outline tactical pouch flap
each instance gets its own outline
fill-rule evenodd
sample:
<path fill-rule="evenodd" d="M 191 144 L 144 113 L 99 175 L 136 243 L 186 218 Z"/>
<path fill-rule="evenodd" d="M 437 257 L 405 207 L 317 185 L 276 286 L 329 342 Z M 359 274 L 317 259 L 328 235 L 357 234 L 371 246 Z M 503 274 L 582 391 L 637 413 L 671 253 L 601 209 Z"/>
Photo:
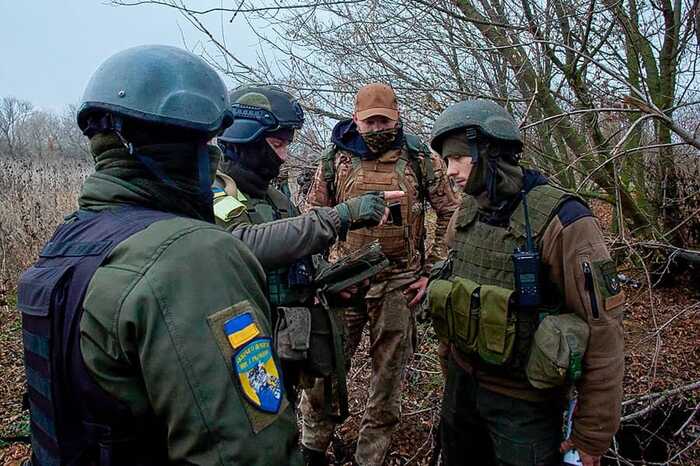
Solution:
<path fill-rule="evenodd" d="M 470 280 L 459 277 L 456 278 L 452 287 L 451 302 L 452 315 L 454 331 L 454 343 L 458 350 L 465 354 L 472 354 L 476 352 L 476 348 L 477 336 L 479 331 L 480 303 L 480 288 L 478 284 Z"/>
<path fill-rule="evenodd" d="M 514 291 L 495 286 L 483 285 L 481 289 L 481 308 L 479 321 L 478 352 L 481 359 L 490 364 L 501 365 L 507 362 L 512 354 L 515 336 L 515 318 L 508 312 Z"/>
<path fill-rule="evenodd" d="M 73 266 L 70 265 L 55 267 L 31 267 L 21 275 L 18 285 L 18 307 L 24 314 L 32 316 L 43 317 L 48 316 L 57 289 L 62 279 Z"/>
<path fill-rule="evenodd" d="M 450 323 L 449 321 L 450 313 L 448 308 L 452 291 L 453 283 L 447 280 L 439 279 L 431 282 L 428 288 L 428 297 L 427 304 L 431 317 L 433 327 L 440 341 L 449 345 L 450 337 Z"/>
<path fill-rule="evenodd" d="M 278 315 L 275 339 L 277 351 L 280 358 L 284 360 L 301 361 L 307 359 L 311 336 L 311 315 L 309 309 L 304 307 L 277 307 Z"/>
<path fill-rule="evenodd" d="M 335 366 L 335 345 L 339 343 L 342 336 L 333 331 L 333 326 L 330 319 L 337 319 L 336 314 L 320 306 L 315 306 L 311 311 L 311 338 L 310 342 L 309 355 L 305 365 L 305 369 L 308 374 L 314 377 L 326 377 L 334 373 Z"/>
<path fill-rule="evenodd" d="M 561 315 L 551 315 L 544 318 L 535 332 L 531 351 L 526 370 L 528 380 L 532 386 L 542 389 L 551 388 L 564 385 L 567 381 L 573 382 L 580 378 L 582 370 L 582 361 L 587 345 L 590 330 L 586 322 L 575 314 L 568 313 Z"/>

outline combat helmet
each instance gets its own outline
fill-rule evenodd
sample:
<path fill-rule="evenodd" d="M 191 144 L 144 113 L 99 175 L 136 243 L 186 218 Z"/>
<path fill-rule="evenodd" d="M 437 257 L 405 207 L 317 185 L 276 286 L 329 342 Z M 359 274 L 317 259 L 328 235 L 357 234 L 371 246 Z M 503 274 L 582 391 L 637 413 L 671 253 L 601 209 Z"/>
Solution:
<path fill-rule="evenodd" d="M 158 45 L 145 45 L 127 49 L 110 57 L 98 68 L 89 81 L 83 95 L 77 117 L 78 126 L 86 135 L 91 129 L 91 116 L 97 114 L 110 114 L 117 119 L 126 117 L 145 122 L 190 129 L 212 137 L 230 125 L 232 120 L 226 86 L 214 69 L 198 56 L 177 47 Z"/>
<path fill-rule="evenodd" d="M 199 185 L 199 197 L 203 205 L 210 205 L 212 196 L 210 174 L 210 164 L 207 141 L 231 124 L 233 120 L 225 84 L 213 68 L 196 55 L 177 47 L 157 45 L 145 45 L 126 49 L 108 58 L 95 72 L 90 79 L 84 92 L 77 116 L 77 123 L 83 133 L 90 138 L 99 133 L 113 133 L 117 135 L 130 154 L 139 160 L 155 177 L 175 190 L 180 189 L 155 160 L 141 152 L 124 133 L 125 119 L 138 125 L 188 130 L 197 146 L 197 166 Z"/>
<path fill-rule="evenodd" d="M 268 85 L 246 85 L 233 90 L 230 95 L 231 107 L 234 119 L 232 124 L 221 136 L 217 138 L 220 143 L 229 144 L 245 144 L 259 140 L 269 134 L 282 131 L 287 133 L 289 137 L 293 137 L 294 130 L 301 129 L 304 121 L 304 115 L 303 110 L 297 101 L 288 93 L 276 86 Z"/>
<path fill-rule="evenodd" d="M 522 141 L 519 129 L 512 117 L 504 108 L 493 102 L 485 100 L 465 100 L 450 106 L 439 115 L 433 126 L 431 134 L 430 145 L 433 150 L 440 153 L 443 137 L 453 131 L 461 129 L 466 130 L 468 142 L 475 150 L 470 150 L 473 157 L 473 162 L 477 164 L 478 154 L 477 146 L 480 138 L 488 138 L 506 142 L 511 149 L 516 154 L 522 151 Z"/>

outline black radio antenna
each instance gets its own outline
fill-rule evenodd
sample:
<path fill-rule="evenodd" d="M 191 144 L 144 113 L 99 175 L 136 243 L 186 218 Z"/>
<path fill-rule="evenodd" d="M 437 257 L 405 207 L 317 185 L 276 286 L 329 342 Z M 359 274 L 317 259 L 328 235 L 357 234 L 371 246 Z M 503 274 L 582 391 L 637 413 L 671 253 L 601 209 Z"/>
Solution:
<path fill-rule="evenodd" d="M 526 238 L 526 245 L 528 252 L 534 252 L 535 250 L 533 238 L 530 224 L 528 207 L 527 200 L 527 194 L 525 190 L 521 190 L 523 206 L 525 220 Z"/>

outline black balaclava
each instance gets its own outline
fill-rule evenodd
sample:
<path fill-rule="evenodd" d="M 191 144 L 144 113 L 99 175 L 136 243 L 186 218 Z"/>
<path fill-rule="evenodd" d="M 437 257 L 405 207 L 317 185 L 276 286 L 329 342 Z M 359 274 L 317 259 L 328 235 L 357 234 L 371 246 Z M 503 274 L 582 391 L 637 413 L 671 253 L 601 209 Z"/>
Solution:
<path fill-rule="evenodd" d="M 235 180 L 237 186 L 243 193 L 260 198 L 265 196 L 271 181 L 279 176 L 281 166 L 283 162 L 264 138 L 247 144 L 226 144 L 225 159 L 221 165 L 221 169 Z"/>
<path fill-rule="evenodd" d="M 140 145 L 131 153 L 124 145 L 122 139 L 115 134 L 99 133 L 90 137 L 90 147 L 95 163 L 96 175 L 109 176 L 129 184 L 140 192 L 149 207 L 211 222 L 214 222 L 212 202 L 202 195 L 197 156 L 203 142 L 183 142 L 142 144 L 146 141 L 135 136 Z M 216 146 L 204 145 L 207 152 L 209 175 L 214 174 L 222 153 Z M 158 168 L 155 171 L 144 164 L 145 159 Z M 89 209 L 90 205 L 80 205 Z M 167 176 L 167 181 L 162 178 Z"/>

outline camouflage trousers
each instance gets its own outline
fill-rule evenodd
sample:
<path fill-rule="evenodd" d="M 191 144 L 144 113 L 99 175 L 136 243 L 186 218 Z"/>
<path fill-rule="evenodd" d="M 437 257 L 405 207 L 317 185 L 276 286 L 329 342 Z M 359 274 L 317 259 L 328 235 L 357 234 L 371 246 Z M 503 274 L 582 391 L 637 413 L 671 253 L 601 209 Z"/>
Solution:
<path fill-rule="evenodd" d="M 415 318 L 401 287 L 387 293 L 380 298 L 367 298 L 361 307 L 345 309 L 344 318 L 346 369 L 350 368 L 352 358 L 360 342 L 365 325 L 369 324 L 372 371 L 368 400 L 360 426 L 355 459 L 360 466 L 378 466 L 382 464 L 390 446 L 392 434 L 398 426 L 400 418 L 401 384 L 404 369 L 414 350 Z M 324 451 L 328 448 L 336 425 L 324 416 L 323 384 L 317 383 L 314 388 L 303 391 L 300 408 L 303 416 L 302 445 L 314 450 Z"/>

